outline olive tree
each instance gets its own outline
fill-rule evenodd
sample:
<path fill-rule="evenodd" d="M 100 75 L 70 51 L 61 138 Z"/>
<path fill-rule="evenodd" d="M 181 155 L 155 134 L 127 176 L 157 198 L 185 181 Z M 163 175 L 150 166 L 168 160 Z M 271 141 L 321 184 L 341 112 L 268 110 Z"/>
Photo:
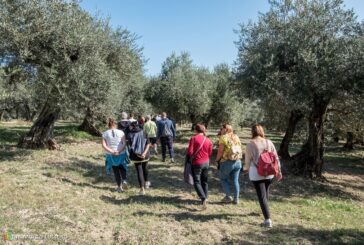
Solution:
<path fill-rule="evenodd" d="M 10 64 L 17 67 L 21 70 L 27 69 L 32 71 L 32 78 L 35 82 L 33 85 L 41 106 L 31 130 L 19 141 L 19 146 L 32 148 L 47 147 L 52 148 L 56 145 L 52 138 L 53 127 L 62 110 L 69 108 L 84 108 L 91 111 L 108 99 L 113 88 L 120 86 L 131 77 L 135 69 L 141 69 L 140 50 L 135 49 L 135 41 L 128 31 L 124 30 L 113 31 L 107 22 L 93 17 L 80 8 L 77 1 L 45 0 L 36 1 L 24 0 L 7 1 L 3 0 L 0 3 L 0 34 L 2 38 L 0 42 L 0 54 L 1 62 L 6 66 Z"/>
<path fill-rule="evenodd" d="M 242 87 L 251 86 L 250 92 L 258 97 L 267 98 L 268 94 L 287 101 L 287 107 L 297 110 L 308 108 L 307 112 L 303 110 L 308 121 L 308 138 L 301 151 L 292 158 L 291 165 L 297 173 L 314 178 L 321 178 L 324 161 L 323 157 L 324 149 L 324 125 L 327 109 L 332 99 L 340 96 L 344 91 L 349 93 L 364 80 L 361 69 L 363 65 L 362 44 L 359 40 L 362 33 L 362 29 L 353 11 L 344 9 L 341 0 L 287 0 L 285 1 L 270 1 L 271 9 L 266 13 L 261 15 L 256 23 L 241 25 L 240 34 L 240 41 L 238 42 L 239 54 L 237 71 L 241 79 Z"/>

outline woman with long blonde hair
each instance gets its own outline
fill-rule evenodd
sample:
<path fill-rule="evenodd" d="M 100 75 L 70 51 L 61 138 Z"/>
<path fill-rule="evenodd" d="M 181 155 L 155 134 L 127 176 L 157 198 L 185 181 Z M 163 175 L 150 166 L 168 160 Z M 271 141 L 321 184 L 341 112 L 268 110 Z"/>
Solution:
<path fill-rule="evenodd" d="M 221 135 L 219 139 L 219 143 L 218 152 L 216 160 L 220 167 L 220 178 L 223 189 L 225 193 L 225 196 L 222 200 L 222 202 L 226 203 L 230 203 L 239 204 L 239 194 L 240 190 L 239 181 L 239 174 L 242 166 L 241 161 L 242 155 L 241 142 L 238 136 L 233 133 L 233 127 L 229 124 L 224 124 L 221 130 Z M 232 179 L 232 184 L 234 188 L 233 198 L 232 200 L 230 189 L 230 180 L 228 179 Z"/>

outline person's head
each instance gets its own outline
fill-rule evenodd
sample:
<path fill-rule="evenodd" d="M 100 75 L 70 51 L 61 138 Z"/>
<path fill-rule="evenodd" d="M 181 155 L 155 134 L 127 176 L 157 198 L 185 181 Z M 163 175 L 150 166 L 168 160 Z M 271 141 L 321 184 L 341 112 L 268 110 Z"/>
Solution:
<path fill-rule="evenodd" d="M 194 129 L 197 133 L 201 133 L 205 134 L 206 130 L 205 126 L 204 125 L 199 123 L 200 124 L 196 124 L 194 128 Z"/>
<path fill-rule="evenodd" d="M 146 121 L 147 121 L 151 120 L 151 116 L 149 115 L 146 116 Z"/>
<path fill-rule="evenodd" d="M 134 121 L 130 123 L 130 127 L 131 129 L 135 129 L 138 128 L 138 122 L 136 121 Z"/>
<path fill-rule="evenodd" d="M 226 123 L 222 125 L 221 134 L 222 135 L 226 134 L 230 134 L 233 133 L 233 128 L 230 124 Z"/>
<path fill-rule="evenodd" d="M 256 124 L 252 126 L 252 131 L 251 129 L 252 134 L 252 138 L 260 137 L 265 138 L 265 135 L 263 127 L 259 124 Z"/>
<path fill-rule="evenodd" d="M 108 128 L 115 128 L 117 124 L 116 123 L 114 119 L 110 118 L 108 120 Z"/>
<path fill-rule="evenodd" d="M 167 118 L 167 113 L 166 112 L 162 112 L 161 117 L 163 118 Z"/>
<path fill-rule="evenodd" d="M 122 112 L 121 115 L 121 119 L 127 119 L 128 117 L 127 113 L 126 112 Z"/>

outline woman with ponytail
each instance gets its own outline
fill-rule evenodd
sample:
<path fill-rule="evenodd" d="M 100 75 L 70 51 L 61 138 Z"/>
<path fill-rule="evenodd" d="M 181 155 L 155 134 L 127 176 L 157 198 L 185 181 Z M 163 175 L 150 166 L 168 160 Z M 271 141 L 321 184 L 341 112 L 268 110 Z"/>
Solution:
<path fill-rule="evenodd" d="M 108 123 L 108 127 L 109 129 L 102 134 L 102 146 L 106 153 L 106 163 L 105 161 L 107 175 L 109 174 L 112 167 L 117 185 L 116 192 L 123 192 L 123 185 L 126 189 L 127 169 L 126 159 L 125 142 L 126 144 L 125 137 L 125 133 L 121 130 L 117 129 L 117 123 L 113 119 L 109 118 Z"/>

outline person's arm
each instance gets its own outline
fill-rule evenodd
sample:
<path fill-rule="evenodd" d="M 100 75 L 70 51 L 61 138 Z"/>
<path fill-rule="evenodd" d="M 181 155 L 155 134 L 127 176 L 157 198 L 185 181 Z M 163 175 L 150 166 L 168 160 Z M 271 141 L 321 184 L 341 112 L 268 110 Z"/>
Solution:
<path fill-rule="evenodd" d="M 212 143 L 208 138 L 209 142 L 208 153 L 209 158 L 212 154 L 213 150 L 213 148 Z"/>
<path fill-rule="evenodd" d="M 173 137 L 174 140 L 176 137 L 176 130 L 172 121 L 170 119 L 170 123 L 171 125 L 170 126 L 172 131 Z"/>
<path fill-rule="evenodd" d="M 120 153 L 117 151 L 115 151 L 107 146 L 106 142 L 104 138 L 102 138 L 102 143 L 101 141 L 103 149 L 112 154 L 117 155 Z"/>
<path fill-rule="evenodd" d="M 119 150 L 119 154 L 125 150 L 126 144 L 126 137 L 124 134 L 121 139 L 121 140 L 123 147 Z"/>
<path fill-rule="evenodd" d="M 277 153 L 276 149 L 272 141 L 270 141 L 270 143 L 272 150 L 273 154 L 275 155 L 278 162 L 279 170 L 279 172 L 277 176 L 276 176 L 278 181 L 280 181 L 282 178 L 281 166 L 278 154 Z"/>
<path fill-rule="evenodd" d="M 251 147 L 251 143 L 248 143 L 246 147 L 245 156 L 245 160 L 243 170 L 244 171 L 246 172 L 249 171 L 250 166 L 252 158 Z"/>
<path fill-rule="evenodd" d="M 186 153 L 188 157 L 192 157 L 190 156 L 194 153 L 193 144 L 193 138 L 192 136 L 189 142 L 189 145 L 187 149 L 187 152 Z"/>
<path fill-rule="evenodd" d="M 219 142 L 218 151 L 215 162 L 219 162 L 221 160 L 224 149 L 224 145 L 220 143 Z"/>
<path fill-rule="evenodd" d="M 161 135 L 162 131 L 161 133 L 162 129 L 161 125 L 162 123 L 161 122 L 157 122 L 156 127 L 157 125 L 157 139 L 159 139 Z"/>
<path fill-rule="evenodd" d="M 150 146 L 150 145 L 151 144 L 147 143 L 144 151 L 142 155 L 141 154 L 141 158 L 145 158 L 149 150 Z"/>

